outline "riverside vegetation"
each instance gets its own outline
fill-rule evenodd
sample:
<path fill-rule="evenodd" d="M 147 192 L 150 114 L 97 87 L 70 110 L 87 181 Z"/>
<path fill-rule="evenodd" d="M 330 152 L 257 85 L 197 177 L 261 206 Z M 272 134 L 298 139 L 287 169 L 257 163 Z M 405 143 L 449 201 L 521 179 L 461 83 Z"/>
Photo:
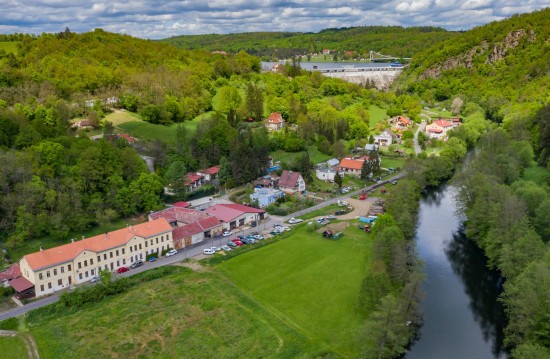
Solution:
<path fill-rule="evenodd" d="M 67 310 L 62 303 L 30 313 L 27 323 L 45 357 L 109 355 L 182 356 L 200 352 L 217 356 L 235 356 L 234 348 L 249 348 L 251 357 L 270 353 L 281 357 L 356 356 L 395 357 L 404 352 L 414 330 L 419 314 L 416 307 L 421 275 L 412 244 L 420 189 L 448 179 L 469 148 L 480 147 L 470 165 L 456 174 L 462 208 L 467 217 L 466 232 L 486 252 L 490 263 L 507 277 L 502 298 L 509 320 L 505 339 L 517 359 L 549 356 L 548 229 L 548 161 L 550 150 L 548 90 L 548 10 L 544 10 L 473 29 L 418 54 L 391 92 L 383 93 L 300 71 L 298 67 L 287 66 L 285 75 L 259 74 L 259 59 L 242 52 L 227 57 L 198 50 L 180 50 L 163 43 L 140 40 L 99 30 L 79 35 L 69 31 L 37 37 L 17 34 L 17 51 L 0 52 L 2 75 L 0 79 L 0 142 L 3 159 L 0 201 L 4 241 L 12 246 L 45 235 L 67 240 L 67 234 L 122 216 L 161 206 L 160 188 L 188 171 L 220 162 L 222 182 L 245 183 L 262 171 L 261 164 L 271 149 L 302 150 L 311 146 L 335 156 L 368 140 L 372 132 L 367 109 L 371 104 L 387 109 L 389 114 L 402 112 L 419 122 L 422 106 L 444 106 L 463 118 L 464 124 L 450 133 L 450 138 L 435 158 L 424 154 L 406 164 L 410 180 L 401 180 L 387 200 L 388 215 L 381 217 L 372 234 L 359 233 L 370 241 L 360 251 L 338 252 L 341 262 L 364 263 L 363 271 L 355 269 L 346 282 L 357 296 L 345 292 L 347 307 L 343 316 L 355 318 L 356 341 L 350 340 L 351 349 L 343 350 L 324 333 L 334 323 L 332 314 L 319 312 L 316 323 L 301 323 L 305 309 L 298 306 L 304 292 L 291 288 L 278 303 L 269 285 L 256 289 L 245 286 L 246 259 L 257 262 L 262 251 L 280 251 L 281 246 L 291 246 L 301 239 L 290 237 L 214 266 L 207 274 L 180 270 L 100 301 Z M 171 145 L 158 141 L 143 145 L 144 151 L 157 159 L 157 174 L 147 174 L 134 149 L 116 141 L 91 143 L 83 132 L 78 139 L 68 126 L 73 117 L 88 117 L 110 135 L 114 129 L 100 119 L 110 108 L 100 101 L 114 94 L 121 100 L 117 106 L 139 114 L 142 119 L 157 126 L 175 124 L 176 139 Z M 244 123 L 247 117 L 257 121 L 274 110 L 280 112 L 299 129 L 271 137 L 256 123 Z M 339 279 L 311 278 L 312 267 L 328 276 L 335 275 L 332 267 L 323 265 L 323 257 L 306 256 L 292 262 L 310 282 L 328 286 Z M 338 244 L 349 245 L 359 240 L 357 229 L 349 228 Z M 123 197 L 134 187 L 152 194 L 143 200 Z M 190 132 L 188 122 L 207 112 L 206 117 Z M 242 167 L 239 159 L 250 155 L 253 165 Z M 284 265 L 277 268 L 282 278 L 289 275 Z M 91 108 L 82 104 L 89 98 L 97 100 Z M 132 318 L 138 325 L 129 327 L 123 318 Z M 119 199 L 121 208 L 104 204 Z M 94 170 L 89 174 L 82 172 L 89 162 Z M 325 245 L 327 241 L 306 241 L 310 245 Z M 320 287 L 318 293 L 331 293 L 330 287 Z M 74 223 L 60 221 L 67 216 L 75 218 Z M 66 214 L 67 203 L 74 203 L 70 214 Z M 29 222 L 42 224 L 31 231 Z M 115 338 L 117 345 L 104 338 Z"/>

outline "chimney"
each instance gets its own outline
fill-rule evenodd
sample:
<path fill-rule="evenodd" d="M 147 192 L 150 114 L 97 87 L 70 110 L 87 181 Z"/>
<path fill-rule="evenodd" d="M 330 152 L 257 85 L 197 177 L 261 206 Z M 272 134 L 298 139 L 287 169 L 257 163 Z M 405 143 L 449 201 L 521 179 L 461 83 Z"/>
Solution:
<path fill-rule="evenodd" d="M 44 250 L 43 246 L 40 246 L 40 251 L 43 251 Z"/>

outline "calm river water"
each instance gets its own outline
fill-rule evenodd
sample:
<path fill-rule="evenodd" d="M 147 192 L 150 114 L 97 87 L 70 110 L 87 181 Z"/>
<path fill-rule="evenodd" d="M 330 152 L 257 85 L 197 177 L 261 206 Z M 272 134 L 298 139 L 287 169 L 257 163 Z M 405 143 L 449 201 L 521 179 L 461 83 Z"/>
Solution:
<path fill-rule="evenodd" d="M 413 344 L 410 351 L 405 355 L 405 359 L 466 359 L 507 358 L 502 343 L 503 335 L 504 315 L 497 299 L 502 282 L 498 272 L 486 270 L 486 260 L 483 254 L 472 242 L 467 240 L 461 231 L 461 219 L 455 213 L 456 207 L 454 199 L 455 189 L 451 186 L 443 186 L 437 190 L 425 195 L 421 201 L 416 240 L 419 255 L 425 264 L 424 269 L 426 278 L 423 287 L 425 295 L 422 305 L 424 320 L 418 341 Z"/>

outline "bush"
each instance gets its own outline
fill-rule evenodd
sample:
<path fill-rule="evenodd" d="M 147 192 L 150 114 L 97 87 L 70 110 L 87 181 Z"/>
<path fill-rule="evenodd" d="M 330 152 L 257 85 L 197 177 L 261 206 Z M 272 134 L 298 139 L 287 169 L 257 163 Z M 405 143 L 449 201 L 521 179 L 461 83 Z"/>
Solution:
<path fill-rule="evenodd" d="M 8 297 L 13 295 L 14 293 L 14 291 L 12 287 L 11 286 L 9 287 L 0 287 L 0 297 Z"/>
<path fill-rule="evenodd" d="M 19 322 L 18 318 L 14 317 L 1 321 L 0 322 L 0 330 L 17 330 L 18 328 Z"/>

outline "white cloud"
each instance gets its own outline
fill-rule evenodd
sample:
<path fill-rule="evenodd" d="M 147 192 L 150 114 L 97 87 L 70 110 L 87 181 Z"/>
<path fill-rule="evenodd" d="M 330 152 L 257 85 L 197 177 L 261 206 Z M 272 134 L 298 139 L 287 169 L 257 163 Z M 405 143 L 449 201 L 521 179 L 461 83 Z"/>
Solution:
<path fill-rule="evenodd" d="M 58 32 L 67 27 L 76 32 L 90 31 L 99 27 L 108 31 L 119 32 L 146 38 L 163 38 L 177 35 L 213 33 L 231 33 L 257 31 L 294 31 L 313 32 L 330 27 L 344 27 L 371 25 L 438 26 L 451 30 L 463 30 L 518 13 L 529 12 L 550 6 L 550 0 L 525 0 L 520 3 L 516 0 L 300 0 L 215 0 L 207 1 L 185 0 L 92 0 L 2 0 L 0 4 L 0 33 L 22 32 L 29 33 Z"/>

